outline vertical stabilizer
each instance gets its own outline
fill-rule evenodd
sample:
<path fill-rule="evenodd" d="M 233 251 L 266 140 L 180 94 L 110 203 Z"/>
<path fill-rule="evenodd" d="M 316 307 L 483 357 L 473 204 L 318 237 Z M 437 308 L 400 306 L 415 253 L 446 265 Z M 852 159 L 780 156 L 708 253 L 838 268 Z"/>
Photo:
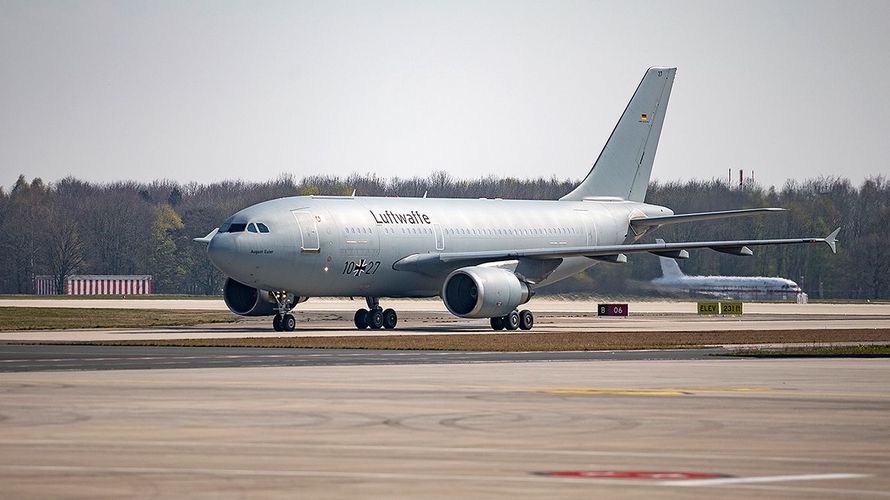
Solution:
<path fill-rule="evenodd" d="M 592 196 L 611 196 L 639 202 L 644 201 L 656 151 L 675 74 L 676 68 L 653 67 L 647 71 L 590 172 L 578 186 L 560 200 L 579 201 Z"/>
<path fill-rule="evenodd" d="M 684 275 L 675 259 L 664 257 L 658 256 L 659 259 L 664 279 L 665 278 L 670 279 L 674 279 L 683 277 Z"/>

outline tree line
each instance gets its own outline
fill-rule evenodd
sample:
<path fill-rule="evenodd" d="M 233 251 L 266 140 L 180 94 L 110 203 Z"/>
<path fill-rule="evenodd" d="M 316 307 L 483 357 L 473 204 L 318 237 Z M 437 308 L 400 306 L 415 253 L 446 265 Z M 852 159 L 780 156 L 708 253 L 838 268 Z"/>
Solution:
<path fill-rule="evenodd" d="M 426 177 L 386 179 L 371 175 L 293 177 L 287 174 L 265 182 L 228 181 L 205 184 L 166 181 L 95 183 L 68 177 L 52 183 L 20 176 L 10 190 L 0 189 L 0 293 L 25 294 L 34 292 L 34 275 L 52 275 L 60 291 L 65 276 L 75 274 L 152 274 L 155 293 L 219 295 L 225 278 L 207 260 L 204 246 L 191 241 L 221 224 L 227 217 L 246 206 L 277 197 L 314 194 L 419 197 L 533 199 L 556 199 L 571 190 L 579 181 L 553 178 L 524 179 L 489 177 L 459 180 L 442 171 Z M 844 178 L 823 178 L 788 182 L 779 189 L 750 182 L 740 188 L 714 179 L 650 183 L 646 202 L 667 206 L 679 213 L 770 206 L 789 208 L 787 213 L 662 227 L 642 240 L 651 242 L 656 236 L 671 241 L 824 236 L 836 227 L 842 227 L 838 255 L 832 255 L 822 244 L 756 248 L 754 258 L 734 257 L 710 251 L 692 251 L 692 258 L 680 264 L 686 274 L 783 276 L 797 281 L 812 298 L 890 299 L 890 233 L 886 228 L 890 215 L 890 185 L 884 177 L 869 178 L 857 187 Z M 600 263 L 586 272 L 542 290 L 546 292 L 576 292 L 598 294 L 647 294 L 646 281 L 661 275 L 657 257 L 643 254 L 629 256 L 630 263 L 622 265 Z"/>

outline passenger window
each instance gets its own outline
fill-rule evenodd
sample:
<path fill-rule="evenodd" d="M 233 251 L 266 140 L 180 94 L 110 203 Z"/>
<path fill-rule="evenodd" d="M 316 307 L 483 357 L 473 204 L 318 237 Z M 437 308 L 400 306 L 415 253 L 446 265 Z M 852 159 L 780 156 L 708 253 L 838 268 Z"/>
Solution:
<path fill-rule="evenodd" d="M 256 225 L 260 233 L 270 233 L 269 229 L 265 224 L 261 223 L 256 223 Z"/>

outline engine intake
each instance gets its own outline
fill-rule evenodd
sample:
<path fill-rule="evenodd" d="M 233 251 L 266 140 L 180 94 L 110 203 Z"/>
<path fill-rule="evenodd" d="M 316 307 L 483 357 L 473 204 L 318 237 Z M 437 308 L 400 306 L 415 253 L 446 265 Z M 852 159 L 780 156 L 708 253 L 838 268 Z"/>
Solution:
<path fill-rule="evenodd" d="M 528 301 L 532 294 L 527 284 L 521 281 L 514 273 L 500 268 L 480 266 L 473 266 L 457 269 L 446 278 L 441 295 L 448 310 L 456 316 L 471 318 L 487 318 L 507 315 L 521 304 Z"/>
<path fill-rule="evenodd" d="M 277 304 L 272 296 L 271 292 L 247 286 L 228 277 L 225 283 L 223 296 L 226 304 L 230 311 L 241 316 L 268 316 L 277 314 Z"/>

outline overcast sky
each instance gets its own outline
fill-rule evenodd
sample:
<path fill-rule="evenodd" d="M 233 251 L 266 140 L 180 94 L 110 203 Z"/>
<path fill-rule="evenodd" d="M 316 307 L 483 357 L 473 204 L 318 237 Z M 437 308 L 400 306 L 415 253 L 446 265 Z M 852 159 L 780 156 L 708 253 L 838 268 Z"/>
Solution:
<path fill-rule="evenodd" d="M 847 176 L 857 183 L 870 174 L 888 174 L 890 150 L 890 2 L 592 1 L 280 1 L 0 1 L 0 184 L 10 186 L 19 173 L 52 181 L 70 175 L 96 181 L 169 179 L 204 182 L 235 178 L 263 181 L 280 175 L 374 173 L 383 177 L 424 175 L 443 169 L 458 177 L 499 176 L 580 178 L 586 175 L 647 67 L 659 65 L 679 67 L 653 172 L 655 179 L 727 178 L 727 168 L 755 170 L 758 182 L 773 184 L 822 175 Z"/>

